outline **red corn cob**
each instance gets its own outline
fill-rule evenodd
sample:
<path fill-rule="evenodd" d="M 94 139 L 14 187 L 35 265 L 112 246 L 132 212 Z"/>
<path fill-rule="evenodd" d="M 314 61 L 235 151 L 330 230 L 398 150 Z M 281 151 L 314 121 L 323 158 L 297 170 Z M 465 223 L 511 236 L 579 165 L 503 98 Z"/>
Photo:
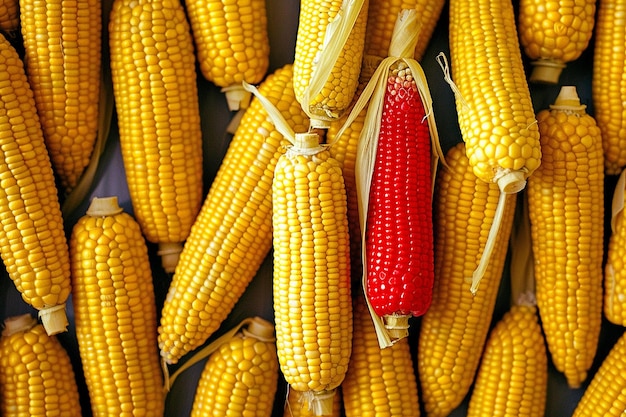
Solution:
<path fill-rule="evenodd" d="M 366 242 L 367 274 L 367 295 L 376 314 L 391 319 L 396 316 L 419 316 L 425 313 L 431 302 L 434 273 L 433 249 L 431 177 L 431 138 L 423 104 L 410 68 L 402 61 L 398 61 L 389 71 L 379 134 L 377 154 L 372 179 L 367 217 Z"/>
<path fill-rule="evenodd" d="M 408 336 L 409 317 L 423 315 L 430 306 L 434 279 L 434 263 L 432 209 L 433 175 L 443 154 L 439 143 L 432 105 L 432 100 L 424 72 L 413 56 L 419 32 L 419 22 L 416 9 L 405 9 L 399 13 L 389 49 L 389 56 L 381 62 L 356 102 L 344 125 L 348 126 L 367 105 L 367 111 L 358 144 L 355 173 L 359 212 L 359 225 L 362 232 L 363 286 L 381 348 L 388 347 L 397 340 Z M 336 137 L 343 133 L 341 128 Z"/>

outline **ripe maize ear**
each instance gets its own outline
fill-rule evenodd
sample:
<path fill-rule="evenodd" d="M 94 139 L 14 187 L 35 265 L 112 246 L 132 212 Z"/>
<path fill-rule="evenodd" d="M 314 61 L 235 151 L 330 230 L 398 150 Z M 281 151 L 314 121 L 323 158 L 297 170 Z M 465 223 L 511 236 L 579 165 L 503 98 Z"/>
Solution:
<path fill-rule="evenodd" d="M 68 323 L 65 311 L 65 303 L 71 292 L 69 252 L 53 170 L 46 147 L 33 96 L 22 62 L 16 50 L 4 37 L 0 35 L 0 163 L 2 169 L 0 175 L 0 254 L 9 275 L 25 302 L 37 309 L 48 334 L 64 332 Z"/>
<path fill-rule="evenodd" d="M 278 364 L 273 325 L 264 319 L 256 317 L 248 321 L 248 325 L 233 336 L 220 343 L 211 354 L 202 371 L 195 394 L 191 413 L 191 417 L 226 416 L 271 416 L 278 380 Z"/>
<path fill-rule="evenodd" d="M 541 154 L 537 124 L 522 61 L 512 0 L 482 0 L 470 2 L 462 0 L 452 0 L 449 7 L 450 49 L 452 67 L 456 83 L 449 78 L 447 61 L 443 52 L 437 57 L 445 73 L 445 77 L 455 93 L 457 113 L 462 139 L 466 145 L 466 153 L 476 176 L 485 181 L 497 183 L 502 193 L 517 193 L 526 186 L 526 180 L 540 164 Z M 494 240 L 501 225 L 502 207 L 498 207 L 490 236 L 480 261 L 473 275 L 472 292 L 476 291 L 492 255 Z"/>
<path fill-rule="evenodd" d="M 288 389 L 287 395 L 287 399 L 285 403 L 283 417 L 316 417 L 315 414 L 308 404 L 305 393 L 291 389 Z M 340 387 L 335 392 L 333 398 L 332 411 L 325 413 L 320 417 L 341 417 L 345 414 L 342 413 L 342 395 Z"/>
<path fill-rule="evenodd" d="M 626 224 L 624 218 L 624 214 L 626 183 L 626 170 L 624 170 L 616 183 L 612 199 L 611 228 L 607 248 L 606 263 L 604 269 L 604 297 L 603 308 L 604 316 L 612 323 L 626 327 L 626 271 L 624 264 L 626 257 Z"/>
<path fill-rule="evenodd" d="M 331 158 L 326 147 L 319 145 L 319 135 L 311 133 L 295 134 L 294 144 L 278 159 L 272 185 L 272 210 L 274 271 L 273 284 L 275 321 L 278 355 L 281 370 L 290 388 L 304 392 L 316 415 L 322 415 L 332 409 L 332 397 L 336 388 L 343 382 L 351 353 L 352 323 L 349 247 L 346 194 L 341 170 L 337 161 Z"/>
<path fill-rule="evenodd" d="M 369 82 L 375 84 L 358 147 L 356 169 L 359 206 L 362 214 L 360 226 L 363 236 L 364 287 L 368 302 L 375 317 L 377 332 L 384 326 L 389 337 L 381 337 L 381 347 L 386 347 L 393 340 L 408 336 L 409 317 L 423 315 L 430 305 L 434 276 L 432 212 L 431 129 L 436 129 L 431 121 L 430 93 L 422 70 L 412 57 L 417 37 L 418 14 L 414 9 L 406 9 L 399 16 L 389 52 L 390 57 L 383 61 Z M 361 99 L 368 97 L 364 92 L 352 111 L 358 111 Z M 377 324 L 381 320 L 384 325 Z"/>
<path fill-rule="evenodd" d="M 586 113 L 573 86 L 564 86 L 551 107 L 538 113 L 543 157 L 541 166 L 528 182 L 528 200 L 532 234 L 537 303 L 551 357 L 556 369 L 563 373 L 571 387 L 578 387 L 584 382 L 595 355 L 599 338 L 602 310 L 602 268 L 603 254 L 604 206 L 598 202 L 604 202 L 604 178 L 600 131 L 592 117 Z"/>
<path fill-rule="evenodd" d="M 247 107 L 250 100 L 250 94 L 241 87 L 242 80 L 252 84 L 261 83 L 269 66 L 269 42 L 267 30 L 267 20 L 265 0 L 187 0 L 185 4 L 195 42 L 197 56 L 201 71 L 205 78 L 220 87 L 225 92 L 230 110 L 239 110 Z"/>
<path fill-rule="evenodd" d="M 134 215 L 148 241 L 158 244 L 164 269 L 173 273 L 183 241 L 187 238 L 202 203 L 202 137 L 195 68 L 195 58 L 191 33 L 183 7 L 179 0 L 157 0 L 153 1 L 117 0 L 113 3 L 109 24 L 112 80 L 118 118 L 121 149 Z"/>
<path fill-rule="evenodd" d="M 443 169 L 437 174 L 433 207 L 435 242 L 435 279 L 431 307 L 421 319 L 417 357 L 418 372 L 420 380 L 421 394 L 427 416 L 446 416 L 461 403 L 469 390 L 479 365 L 482 348 L 486 341 L 506 257 L 516 203 L 515 195 L 500 193 L 497 184 L 484 182 L 475 175 L 466 156 L 465 145 L 461 142 L 450 149 L 446 155 L 447 169 Z M 494 249 L 478 291 L 474 295 L 470 290 L 472 274 L 482 255 L 502 196 L 506 196 L 502 221 L 494 245 Z"/>
<path fill-rule="evenodd" d="M 296 98 L 311 120 L 311 126 L 315 128 L 328 128 L 330 122 L 339 119 L 351 104 L 357 88 L 363 53 L 368 7 L 368 0 L 305 0 L 300 2 L 299 22 L 296 40 L 294 60 L 294 87 Z"/>
<path fill-rule="evenodd" d="M 55 336 L 49 336 L 35 318 L 27 314 L 6 318 L 0 341 L 0 413 L 7 417 L 40 417 L 57 416 L 78 417 L 82 416 L 78 388 L 69 355 Z"/>
<path fill-rule="evenodd" d="M 547 387 L 547 358 L 545 345 L 538 318 L 536 305 L 513 305 L 496 325 L 490 334 L 484 351 L 468 408 L 467 417 L 496 416 L 543 416 L 545 412 Z"/>
<path fill-rule="evenodd" d="M 19 29 L 20 21 L 19 4 L 19 0 L 0 0 L 0 31 L 2 31 L 4 35 L 10 35 L 14 33 Z"/>
<path fill-rule="evenodd" d="M 587 0 L 575 2 L 567 2 L 555 0 L 546 1 L 542 0 L 521 0 L 519 4 L 518 21 L 518 28 L 520 43 L 525 53 L 532 61 L 533 68 L 528 81 L 557 84 L 562 70 L 566 64 L 579 58 L 587 47 L 592 36 L 595 22 L 596 0 Z"/>
<path fill-rule="evenodd" d="M 511 307 L 496 324 L 490 334 L 482 356 L 480 365 L 469 403 L 468 416 L 541 416 L 545 414 L 548 383 L 548 361 L 545 343 L 539 319 L 536 305 L 531 234 L 526 195 L 522 194 L 517 205 L 510 241 L 511 253 L 509 266 L 510 270 Z"/>
<path fill-rule="evenodd" d="M 623 361 L 626 354 L 626 334 L 622 334 L 618 339 L 602 362 L 588 386 L 586 387 L 582 397 L 574 410 L 573 417 L 590 417 L 594 416 L 613 417 L 623 416 L 626 409 L 626 376 L 623 371 L 624 366 Z"/>
<path fill-rule="evenodd" d="M 626 56 L 624 52 L 624 39 L 626 35 L 626 21 L 623 17 L 626 12 L 626 5 L 623 1 L 609 0 L 598 1 L 598 7 L 596 19 L 592 79 L 592 96 L 594 108 L 594 116 L 601 131 L 605 163 L 605 174 L 610 175 L 619 175 L 621 171 L 626 165 L 626 144 L 623 140 L 626 127 L 626 121 L 624 117 L 626 96 Z"/>
<path fill-rule="evenodd" d="M 97 137 L 101 81 L 102 6 L 99 0 L 76 1 L 52 0 L 20 0 L 21 31 L 24 43 L 26 69 L 33 92 L 46 143 L 54 169 L 66 194 L 77 185 L 90 160 Z"/>
<path fill-rule="evenodd" d="M 182 356 L 198 347 L 212 335 L 231 311 L 272 247 L 271 220 L 271 184 L 277 160 L 287 142 L 275 128 L 261 102 L 253 99 L 232 139 L 228 149 L 183 249 L 163 307 L 159 329 L 159 344 L 162 356 L 167 363 L 176 363 Z M 258 89 L 276 107 L 294 130 L 307 129 L 308 118 L 294 98 L 292 79 L 293 75 L 292 65 L 285 65 L 268 76 Z"/>
<path fill-rule="evenodd" d="M 475 1 L 451 0 L 449 4 L 450 50 L 451 63 L 459 125 L 470 163 L 479 179 L 489 182 L 497 182 L 503 192 L 517 192 L 525 187 L 526 180 L 540 164 L 541 152 L 537 123 L 523 66 L 513 7 L 511 0 L 481 0 Z"/>
<path fill-rule="evenodd" d="M 420 415 L 416 375 L 413 371 L 413 361 L 408 339 L 404 338 L 389 347 L 381 349 L 378 343 L 376 331 L 363 295 L 359 295 L 355 301 L 354 317 L 353 349 L 345 379 L 342 385 L 342 392 L 346 417 L 404 416 L 415 417 Z"/>
<path fill-rule="evenodd" d="M 72 275 L 74 282 L 72 294 L 78 347 L 94 417 L 109 416 L 163 416 L 164 404 L 163 381 L 157 347 L 156 307 L 151 269 L 146 243 L 137 222 L 117 204 L 117 197 L 93 198 L 86 214 L 77 221 L 73 228 L 70 241 L 72 260 Z"/>

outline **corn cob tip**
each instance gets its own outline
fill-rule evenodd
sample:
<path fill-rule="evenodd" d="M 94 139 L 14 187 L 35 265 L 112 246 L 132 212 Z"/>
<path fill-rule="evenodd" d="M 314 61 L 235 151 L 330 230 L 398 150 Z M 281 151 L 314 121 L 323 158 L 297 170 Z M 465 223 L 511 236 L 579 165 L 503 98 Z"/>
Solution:
<path fill-rule="evenodd" d="M 530 82 L 535 83 L 557 84 L 562 71 L 566 66 L 564 63 L 549 59 L 541 59 L 531 62 L 533 68 L 529 80 Z"/>
<path fill-rule="evenodd" d="M 41 309 L 38 314 L 42 322 L 44 329 L 49 336 L 65 332 L 69 323 L 67 317 L 65 307 L 65 303 Z"/>
<path fill-rule="evenodd" d="M 513 194 L 518 192 L 524 189 L 526 184 L 526 180 L 523 171 L 514 171 L 506 169 L 500 169 L 496 174 L 495 178 L 501 192 L 505 194 Z"/>
<path fill-rule="evenodd" d="M 263 341 L 274 341 L 274 326 L 269 322 L 259 317 L 254 317 L 248 328 L 244 330 L 244 334 L 249 335 Z"/>
<path fill-rule="evenodd" d="M 111 196 L 107 197 L 94 197 L 91 202 L 86 212 L 87 215 L 93 217 L 100 217 L 113 216 L 123 212 L 123 208 L 119 207 L 118 196 Z M 178 262 L 178 260 L 182 251 L 182 243 L 178 242 L 159 243 L 157 254 L 161 257 L 162 266 L 166 273 L 173 273 Z"/>
<path fill-rule="evenodd" d="M 20 315 L 6 318 L 4 322 L 4 327 L 1 335 L 4 337 L 8 337 L 19 332 L 27 331 L 28 330 L 36 325 L 37 321 L 32 315 L 27 313 Z"/>
<path fill-rule="evenodd" d="M 322 150 L 323 148 L 320 144 L 320 135 L 316 133 L 297 133 L 293 144 L 292 149 L 295 152 L 307 154 L 311 152 L 315 153 L 315 151 Z"/>
<path fill-rule="evenodd" d="M 243 86 L 239 85 L 233 85 L 231 86 L 222 88 L 221 90 L 225 95 L 230 112 L 231 111 L 237 111 L 241 109 L 245 109 L 248 107 L 251 100 L 251 93 L 243 88 Z"/>
<path fill-rule="evenodd" d="M 87 215 L 93 217 L 99 217 L 110 216 L 121 213 L 123 210 L 118 203 L 118 198 L 114 196 L 100 198 L 96 197 L 93 198 L 86 212 Z"/>
<path fill-rule="evenodd" d="M 337 389 L 330 389 L 332 390 L 314 391 L 307 391 L 303 393 L 305 403 L 309 404 L 309 409 L 314 416 L 327 416 L 332 415 L 333 409 L 333 399 Z"/>
<path fill-rule="evenodd" d="M 333 122 L 329 120 L 312 117 L 310 120 L 310 129 L 318 129 L 327 130 L 331 127 L 332 123 Z"/>
<path fill-rule="evenodd" d="M 174 273 L 182 251 L 183 250 L 183 246 L 181 242 L 168 242 L 164 243 L 159 243 L 157 253 L 161 259 L 162 266 L 165 272 L 169 274 Z"/>
<path fill-rule="evenodd" d="M 398 340 L 404 338 L 408 336 L 409 322 L 409 315 L 398 315 L 395 314 L 391 315 L 385 315 L 383 319 L 385 327 L 386 328 L 391 339 Z"/>
<path fill-rule="evenodd" d="M 550 109 L 555 110 L 567 111 L 574 112 L 585 112 L 586 106 L 580 103 L 580 99 L 575 86 L 562 86 L 559 93 L 557 97 L 552 105 L 550 105 Z"/>

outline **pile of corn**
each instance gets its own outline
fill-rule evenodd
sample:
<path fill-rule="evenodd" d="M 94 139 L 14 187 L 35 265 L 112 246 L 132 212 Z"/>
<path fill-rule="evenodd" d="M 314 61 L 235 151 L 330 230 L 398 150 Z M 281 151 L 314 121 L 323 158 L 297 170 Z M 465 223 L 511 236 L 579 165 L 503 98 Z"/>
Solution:
<path fill-rule="evenodd" d="M 626 333 L 626 225 L 623 212 L 626 196 L 626 5 L 616 0 L 449 0 L 104 0 L 0 0 L 0 256 L 6 271 L 0 277 L 0 416 L 20 416 L 379 416 L 618 416 L 626 413 Z"/>

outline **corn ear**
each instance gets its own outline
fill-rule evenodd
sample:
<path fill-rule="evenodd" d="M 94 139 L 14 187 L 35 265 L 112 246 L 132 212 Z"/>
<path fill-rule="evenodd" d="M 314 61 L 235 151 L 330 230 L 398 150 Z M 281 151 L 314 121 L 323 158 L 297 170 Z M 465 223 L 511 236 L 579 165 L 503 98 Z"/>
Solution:
<path fill-rule="evenodd" d="M 162 415 L 164 408 L 163 378 L 159 361 L 157 345 L 157 318 L 151 267 L 147 247 L 138 223 L 117 204 L 117 197 L 93 198 L 86 214 L 77 221 L 72 230 L 70 243 L 74 284 L 72 293 L 78 346 L 94 417 L 143 415 L 156 417 Z"/>
<path fill-rule="evenodd" d="M 599 368 L 594 375 L 591 381 L 585 390 L 573 413 L 573 417 L 590 417 L 594 416 L 613 417 L 623 416 L 626 409 L 626 379 L 623 370 L 623 361 L 626 354 L 626 334 L 622 333 L 607 355 L 603 360 Z"/>
<path fill-rule="evenodd" d="M 69 354 L 55 336 L 49 336 L 35 318 L 28 314 L 6 318 L 0 341 L 0 414 L 9 417 L 40 417 L 57 416 L 78 417 L 82 416 L 78 387 Z"/>
<path fill-rule="evenodd" d="M 417 361 L 421 390 L 421 398 L 428 416 L 446 416 L 460 404 L 470 388 L 479 365 L 480 356 L 487 337 L 503 272 L 516 204 L 516 195 L 500 193 L 496 183 L 487 183 L 475 176 L 467 158 L 464 143 L 460 142 L 449 150 L 446 156 L 447 167 L 437 174 L 434 199 L 435 267 L 435 279 L 432 304 L 421 320 L 417 354 Z M 479 289 L 474 295 L 470 290 L 473 272 L 480 260 L 492 228 L 498 206 L 504 206 L 504 211 L 492 254 Z M 500 201 L 503 195 L 507 196 L 503 205 Z"/>
<path fill-rule="evenodd" d="M 381 253 L 373 245 L 387 245 L 386 236 L 391 233 L 410 241 L 413 237 L 423 239 L 422 243 L 413 242 L 407 246 L 419 246 L 420 255 L 414 253 L 426 269 L 428 254 L 432 247 L 432 239 L 427 236 L 431 222 L 422 215 L 404 216 L 410 212 L 416 214 L 426 208 L 431 212 L 431 148 L 439 149 L 438 137 L 432 109 L 430 92 L 422 69 L 412 57 L 418 32 L 415 28 L 419 23 L 416 11 L 406 9 L 399 14 L 390 48 L 389 57 L 382 61 L 354 105 L 342 128 L 335 134 L 336 141 L 367 106 L 367 111 L 360 134 L 355 172 L 361 240 L 370 242 L 362 246 L 361 259 L 367 267 L 363 274 L 363 285 L 367 290 L 368 298 L 382 347 L 386 347 L 396 339 L 407 336 L 408 316 L 423 314 L 430 301 L 429 295 L 432 283 L 427 274 L 414 274 L 410 272 L 411 256 L 396 254 L 409 262 L 383 266 L 385 257 L 397 257 L 388 254 L 376 259 L 374 254 Z M 377 191 L 393 182 L 386 177 L 396 177 L 395 169 L 399 169 L 414 183 L 397 200 L 399 205 L 406 201 L 407 206 L 402 215 L 408 219 L 406 223 L 390 220 L 396 216 L 388 214 L 397 204 L 387 204 L 386 200 L 398 187 L 391 186 L 392 190 L 381 191 L 380 199 L 376 199 Z M 391 281 L 384 283 L 379 279 L 387 274 L 391 276 L 396 273 L 407 280 L 397 279 L 398 288 Z M 398 247 L 393 243 L 384 251 L 396 249 L 405 250 L 403 246 Z M 402 169 L 399 165 L 407 163 L 402 157 L 414 160 Z M 405 131 L 397 127 L 406 125 L 411 127 Z M 408 267 L 407 274 L 398 271 Z M 375 239 L 367 233 L 378 234 Z M 385 164 L 379 166 L 377 158 Z M 387 156 L 378 156 L 383 151 Z M 419 229 L 418 233 L 410 234 Z"/>
<path fill-rule="evenodd" d="M 309 117 L 313 128 L 328 128 L 330 122 L 339 119 L 351 104 L 357 88 L 363 53 L 368 6 L 368 0 L 333 0 L 328 2 L 317 0 L 305 0 L 300 3 L 299 22 L 296 40 L 294 60 L 294 87 L 296 98 Z"/>
<path fill-rule="evenodd" d="M 579 387 L 585 380 L 596 353 L 599 338 L 602 314 L 602 278 L 604 215 L 604 176 L 600 131 L 594 120 L 580 103 L 575 86 L 564 86 L 552 106 L 538 113 L 542 150 L 542 165 L 528 181 L 528 200 L 534 253 L 537 304 L 551 357 L 556 369 L 563 373 L 570 387 Z"/>
<path fill-rule="evenodd" d="M 537 123 L 523 66 L 513 7 L 511 0 L 481 0 L 469 2 L 464 0 L 451 0 L 449 4 L 450 50 L 453 83 L 450 81 L 456 96 L 457 113 L 462 136 L 470 163 L 477 177 L 488 182 L 497 182 L 503 192 L 517 192 L 525 187 L 526 180 L 541 163 L 541 152 Z"/>
<path fill-rule="evenodd" d="M 191 417 L 241 415 L 262 416 L 271 416 L 278 380 L 278 365 L 273 324 L 259 317 L 255 317 L 245 320 L 238 326 L 212 343 L 192 358 L 192 362 L 209 355 L 202 371 L 195 394 L 191 413 Z"/>
<path fill-rule="evenodd" d="M 408 338 L 404 338 L 389 347 L 381 349 L 379 345 L 376 331 L 363 295 L 359 294 L 354 302 L 354 319 L 353 348 L 347 373 L 342 386 L 342 393 L 346 417 L 372 417 L 385 415 L 415 417 L 419 416 L 419 403 L 416 374 L 413 370 L 413 360 Z"/>
<path fill-rule="evenodd" d="M 521 0 L 519 4 L 518 19 L 518 29 L 521 47 L 525 53 L 531 60 L 532 70 L 528 81 L 532 82 L 556 84 L 566 64 L 579 58 L 588 46 L 593 33 L 597 0 L 588 0 L 576 2 L 533 0 Z"/>
<path fill-rule="evenodd" d="M 65 303 L 71 291 L 69 250 L 52 166 L 44 141 L 43 132 L 39 120 L 32 90 L 28 82 L 23 63 L 14 47 L 1 34 L 0 37 L 0 100 L 0 180 L 0 253 L 8 274 L 25 302 L 37 309 L 49 335 L 65 332 L 68 322 L 65 311 Z"/>
<path fill-rule="evenodd" d="M 24 43 L 26 69 L 33 91 L 44 134 L 45 141 L 53 166 L 65 193 L 69 193 L 77 185 L 91 158 L 97 137 L 100 107 L 102 33 L 102 5 L 100 0 L 73 1 L 55 0 L 20 0 L 20 10 L 21 30 Z"/>
<path fill-rule="evenodd" d="M 118 118 L 121 151 L 134 215 L 148 241 L 158 244 L 164 270 L 169 273 L 174 271 L 182 246 L 200 209 L 203 193 L 202 174 L 203 148 L 193 40 L 181 0 L 158 0 L 152 1 L 114 0 L 109 22 L 109 38 L 112 80 Z"/>
<path fill-rule="evenodd" d="M 598 7 L 596 20 L 592 77 L 592 98 L 594 106 L 594 116 L 601 131 L 604 156 L 605 174 L 610 175 L 619 175 L 621 171 L 626 165 L 626 144 L 623 133 L 626 126 L 625 110 L 626 84 L 626 54 L 624 54 L 624 39 L 626 35 L 626 20 L 622 17 L 626 11 L 626 5 L 623 1 L 615 0 L 603 0 L 598 2 Z"/>
<path fill-rule="evenodd" d="M 272 209 L 274 268 L 273 287 L 277 345 L 280 368 L 290 388 L 306 393 L 308 401 L 316 415 L 322 415 L 332 409 L 332 397 L 345 378 L 351 351 L 352 339 L 352 313 L 349 262 L 349 243 L 346 195 L 340 166 L 319 143 L 319 134 L 295 134 L 294 144 L 278 160 L 272 186 Z"/>
<path fill-rule="evenodd" d="M 11 35 L 15 33 L 19 28 L 20 23 L 19 8 L 19 0 L 0 0 L 0 30 L 6 35 Z"/>
<path fill-rule="evenodd" d="M 242 81 L 253 84 L 261 82 L 265 76 L 269 65 L 269 42 L 267 30 L 266 0 L 187 0 L 185 4 L 195 42 L 197 57 L 201 71 L 205 78 L 221 88 L 225 94 L 229 108 L 234 111 L 246 108 L 250 100 L 250 93 L 244 90 L 241 85 Z"/>
<path fill-rule="evenodd" d="M 626 327 L 626 270 L 624 267 L 624 261 L 626 258 L 626 224 L 624 221 L 624 214 L 626 183 L 626 170 L 623 170 L 615 186 L 612 198 L 612 210 L 610 222 L 610 234 L 607 248 L 606 263 L 604 269 L 604 297 L 603 308 L 604 316 L 612 323 Z"/>

